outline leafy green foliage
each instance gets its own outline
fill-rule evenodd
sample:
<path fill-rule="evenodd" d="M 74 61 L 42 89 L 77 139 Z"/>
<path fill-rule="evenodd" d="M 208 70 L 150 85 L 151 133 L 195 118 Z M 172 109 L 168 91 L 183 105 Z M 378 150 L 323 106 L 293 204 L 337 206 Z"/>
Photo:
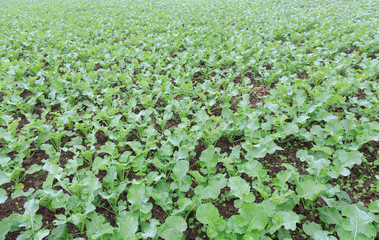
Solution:
<path fill-rule="evenodd" d="M 206 203 L 208 204 L 203 204 L 199 206 L 196 212 L 196 217 L 198 220 L 200 222 L 207 225 L 207 232 L 209 237 L 213 238 L 217 236 L 219 232 L 222 232 L 225 228 L 226 224 L 224 220 L 220 217 L 218 211 L 216 207 L 210 203 Z"/>
<path fill-rule="evenodd" d="M 263 208 L 258 204 L 250 204 L 243 206 L 241 209 L 240 215 L 237 216 L 237 222 L 240 227 L 244 227 L 246 229 L 245 232 L 248 233 L 254 230 L 263 230 L 266 226 L 268 223 L 269 216 L 265 209 Z"/>
<path fill-rule="evenodd" d="M 122 214 L 118 222 L 119 229 L 117 232 L 116 236 L 117 236 L 121 239 L 128 240 L 132 240 L 136 239 L 136 233 L 138 229 L 138 217 L 135 215 L 130 214 L 126 213 L 128 214 Z"/>
<path fill-rule="evenodd" d="M 0 239 L 7 239 L 20 230 L 20 239 L 73 239 L 81 237 L 91 239 L 183 239 L 187 236 L 206 237 L 214 239 L 309 239 L 375 239 L 378 229 L 378 189 L 379 93 L 378 26 L 377 1 L 242 0 L 136 1 L 63 0 L 57 4 L 53 1 L 0 1 L 0 207 L 5 210 L 0 218 Z"/>
<path fill-rule="evenodd" d="M 167 218 L 165 222 L 159 229 L 160 234 L 159 235 L 163 238 L 167 240 L 176 239 L 180 239 L 182 235 L 183 231 L 185 231 L 187 227 L 187 225 L 185 221 L 182 217 L 178 216 L 171 216 Z"/>

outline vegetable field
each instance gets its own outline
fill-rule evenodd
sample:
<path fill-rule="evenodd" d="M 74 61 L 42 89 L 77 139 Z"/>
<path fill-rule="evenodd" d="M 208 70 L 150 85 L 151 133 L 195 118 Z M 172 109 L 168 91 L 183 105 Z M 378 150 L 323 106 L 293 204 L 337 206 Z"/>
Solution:
<path fill-rule="evenodd" d="M 263 239 L 365 240 L 379 238 L 379 0 L 254 0 L 135 0 L 80 0 L 0 0 L 0 239 L 107 239 L 169 239 Z"/>

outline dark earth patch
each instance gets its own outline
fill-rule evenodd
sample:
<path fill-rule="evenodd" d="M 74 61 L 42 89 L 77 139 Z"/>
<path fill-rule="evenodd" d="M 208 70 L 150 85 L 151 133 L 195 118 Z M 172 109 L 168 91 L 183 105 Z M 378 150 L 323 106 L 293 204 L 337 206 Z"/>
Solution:
<path fill-rule="evenodd" d="M 99 196 L 97 203 L 94 205 L 96 205 L 96 209 L 95 211 L 103 216 L 111 225 L 111 226 L 115 227 L 117 226 L 116 219 L 116 215 L 113 211 L 111 206 L 107 200 L 100 197 Z"/>
<path fill-rule="evenodd" d="M 234 145 L 232 142 L 230 142 L 228 138 L 224 136 L 222 136 L 222 137 L 218 139 L 217 144 L 216 142 L 215 147 L 222 149 L 220 151 L 221 154 L 226 153 L 228 154 L 226 155 L 231 155 L 229 154 L 233 151 L 232 150 L 231 148 L 235 146 Z"/>
<path fill-rule="evenodd" d="M 190 170 L 199 170 L 200 168 L 200 166 L 198 162 L 202 152 L 207 148 L 201 141 L 200 144 L 196 145 L 195 150 L 194 150 L 196 155 L 192 158 L 189 160 L 190 166 L 189 165 Z"/>
<path fill-rule="evenodd" d="M 63 167 L 67 164 L 68 160 L 72 159 L 75 155 L 75 154 L 69 151 L 62 151 L 60 157 L 59 162 L 61 166 L 62 167 Z"/>
<path fill-rule="evenodd" d="M 46 159 L 50 158 L 49 157 L 44 150 L 39 149 L 35 150 L 34 149 L 30 149 L 31 151 L 31 156 L 28 158 L 24 159 L 23 164 L 24 169 L 27 170 L 34 164 L 41 165 L 43 165 L 42 160 Z"/>
<path fill-rule="evenodd" d="M 17 213 L 22 214 L 24 213 L 24 209 L 23 207 L 27 200 L 26 197 L 22 196 L 14 199 L 9 198 L 2 204 L 0 204 L 0 220 L 8 217 L 13 213 Z"/>
<path fill-rule="evenodd" d="M 252 108 L 257 108 L 257 105 L 260 103 L 264 104 L 264 101 L 263 96 L 265 96 L 269 95 L 270 88 L 262 87 L 258 88 L 253 88 L 250 92 L 250 99 L 249 97 L 250 103 Z"/>
<path fill-rule="evenodd" d="M 162 207 L 156 204 L 155 203 L 153 199 L 152 198 L 147 202 L 151 202 L 153 205 L 153 207 L 151 211 L 152 214 L 152 218 L 159 220 L 159 221 L 162 225 L 164 223 L 167 216 L 166 212 L 162 209 Z"/>
<path fill-rule="evenodd" d="M 25 89 L 21 92 L 20 97 L 23 97 L 21 98 L 25 99 L 29 96 L 33 94 L 30 90 L 26 89 Z"/>
<path fill-rule="evenodd" d="M 26 192 L 31 188 L 38 189 L 42 189 L 42 187 L 45 181 L 48 174 L 47 172 L 43 171 L 42 172 L 38 172 L 24 176 L 21 173 L 20 179 L 24 179 L 21 181 L 24 185 L 24 186 L 23 190 Z"/>
<path fill-rule="evenodd" d="M 223 203 L 219 204 L 216 206 L 219 212 L 220 216 L 224 217 L 224 219 L 227 219 L 234 215 L 236 215 L 238 214 L 238 210 L 234 205 L 234 201 L 232 200 L 228 200 L 230 201 L 224 201 Z"/>
<path fill-rule="evenodd" d="M 187 228 L 184 232 L 185 239 L 189 239 L 194 240 L 197 238 L 206 239 L 204 240 L 208 240 L 211 239 L 207 236 L 205 231 L 202 231 L 202 228 L 204 228 L 204 225 L 196 220 L 195 213 L 195 211 L 191 211 L 187 218 Z M 192 221 L 194 222 L 190 222 L 190 219 L 194 220 Z"/>
<path fill-rule="evenodd" d="M 101 146 L 105 144 L 108 140 L 109 142 L 109 137 L 105 135 L 106 134 L 102 131 L 100 130 L 96 132 L 95 136 L 97 140 L 97 144 Z"/>

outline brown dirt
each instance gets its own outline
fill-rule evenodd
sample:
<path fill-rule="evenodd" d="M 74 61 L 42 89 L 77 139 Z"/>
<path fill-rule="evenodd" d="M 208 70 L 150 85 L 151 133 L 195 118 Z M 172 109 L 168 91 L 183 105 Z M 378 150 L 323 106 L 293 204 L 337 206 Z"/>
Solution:
<path fill-rule="evenodd" d="M 99 170 L 98 174 L 96 174 L 96 176 L 99 180 L 102 184 L 103 182 L 103 178 L 106 176 L 107 172 L 106 170 Z"/>
<path fill-rule="evenodd" d="M 359 100 L 365 100 L 366 99 L 366 95 L 362 89 L 359 89 L 358 92 L 358 94 L 356 95 Z"/>
<path fill-rule="evenodd" d="M 228 200 L 230 201 L 226 201 L 216 206 L 218 209 L 220 216 L 224 217 L 224 219 L 227 219 L 234 215 L 236 215 L 238 214 L 238 210 L 234 205 L 234 201 L 232 200 Z"/>
<path fill-rule="evenodd" d="M 306 237 L 298 231 L 298 230 L 303 228 L 301 227 L 307 222 L 313 222 L 318 224 L 321 225 L 322 229 L 329 232 L 332 232 L 330 228 L 326 226 L 324 222 L 319 218 L 319 215 L 317 209 L 318 208 L 322 207 L 327 205 L 325 201 L 321 198 L 318 199 L 314 201 L 315 205 L 310 209 L 306 209 L 301 205 L 297 204 L 293 210 L 296 214 L 301 215 L 303 215 L 305 218 L 301 220 L 301 223 L 297 225 L 297 231 L 291 231 L 291 235 L 292 235 L 294 239 L 309 239 L 309 237 Z"/>
<path fill-rule="evenodd" d="M 375 161 L 376 159 L 377 161 L 379 150 L 379 141 L 371 141 L 366 143 L 358 150 L 361 152 L 362 152 L 370 163 Z M 373 152 L 371 152 L 369 151 L 369 147 L 373 148 Z"/>
<path fill-rule="evenodd" d="M 41 116 L 44 110 L 45 106 L 44 104 L 39 102 L 39 103 L 36 104 L 34 109 L 33 109 L 32 113 L 37 115 L 40 116 Z"/>
<path fill-rule="evenodd" d="M 127 139 L 127 141 L 139 141 L 139 137 L 138 132 L 136 129 L 134 129 L 127 135 L 129 135 Z M 143 143 L 142 141 L 141 143 Z"/>
<path fill-rule="evenodd" d="M 221 149 L 220 153 L 223 154 L 223 153 L 227 153 L 228 157 L 232 151 L 232 149 L 230 148 L 234 147 L 234 144 L 230 142 L 229 141 L 227 137 L 223 136 L 217 141 L 217 142 L 215 146 L 216 147 Z"/>
<path fill-rule="evenodd" d="M 139 176 L 132 170 L 130 170 L 127 176 L 127 179 L 130 181 L 134 180 L 132 179 L 137 179 L 137 180 L 141 178 L 141 176 Z"/>
<path fill-rule="evenodd" d="M 98 198 L 99 203 L 97 204 L 96 209 L 95 211 L 103 216 L 111 225 L 111 226 L 115 227 L 117 226 L 116 219 L 116 214 L 112 211 L 112 207 L 110 205 L 108 201 L 102 198 Z"/>
<path fill-rule="evenodd" d="M 64 214 L 64 209 L 62 208 L 55 211 L 52 211 L 46 207 L 42 206 L 41 205 L 36 213 L 37 214 L 42 215 L 42 228 L 49 229 L 53 229 L 54 227 L 53 221 L 57 219 L 56 218 L 55 215 L 60 214 Z"/>
<path fill-rule="evenodd" d="M 152 218 L 159 220 L 159 221 L 162 225 L 167 217 L 167 216 L 166 212 L 162 209 L 162 207 L 156 204 L 155 205 L 154 199 L 150 198 L 149 202 L 153 204 L 153 207 L 151 211 L 152 215 Z"/>
<path fill-rule="evenodd" d="M 220 117 L 222 113 L 222 110 L 220 106 L 219 108 L 219 103 L 216 103 L 216 104 L 213 108 L 210 113 L 208 112 L 211 116 L 213 116 Z"/>
<path fill-rule="evenodd" d="M 104 68 L 98 63 L 96 63 L 94 69 L 94 71 L 99 71 L 97 70 Z"/>
<path fill-rule="evenodd" d="M 353 46 L 355 45 L 351 46 L 348 50 L 344 51 L 343 52 L 347 54 L 352 54 L 354 52 L 359 52 L 357 53 L 361 54 L 361 51 L 358 46 Z"/>
<path fill-rule="evenodd" d="M 17 129 L 20 130 L 26 125 L 30 123 L 25 116 L 26 115 L 24 115 L 20 113 L 16 113 L 13 117 L 15 119 L 19 119 L 20 121 L 18 123 Z"/>
<path fill-rule="evenodd" d="M 272 65 L 271 65 L 267 63 L 266 63 L 262 66 L 266 68 L 266 70 L 272 70 Z"/>
<path fill-rule="evenodd" d="M 379 50 L 378 50 L 376 51 L 375 51 L 369 54 L 368 57 L 373 60 L 373 59 L 377 59 L 379 57 L 377 55 L 379 54 Z"/>
<path fill-rule="evenodd" d="M 178 50 L 178 52 L 182 53 L 183 52 L 187 50 L 185 46 L 183 45 L 181 45 Z"/>
<path fill-rule="evenodd" d="M 77 238 L 81 238 L 88 239 L 86 233 L 85 228 L 83 232 L 80 231 L 74 224 L 70 223 L 66 223 L 68 228 L 68 233 L 75 236 Z"/>
<path fill-rule="evenodd" d="M 38 149 L 33 152 L 31 152 L 31 156 L 28 158 L 24 159 L 23 164 L 24 169 L 27 170 L 29 169 L 31 165 L 36 164 L 40 165 L 44 165 L 42 162 L 42 160 L 47 159 L 50 157 L 44 152 L 46 151 Z"/>
<path fill-rule="evenodd" d="M 236 113 L 238 108 L 238 104 L 240 100 L 238 97 L 234 96 L 233 96 L 230 101 L 231 105 L 230 109 L 234 112 L 232 113 Z"/>
<path fill-rule="evenodd" d="M 203 78 L 203 74 L 199 71 L 197 72 L 193 75 L 192 79 L 194 83 L 202 82 Z"/>
<path fill-rule="evenodd" d="M 294 207 L 293 211 L 297 214 L 305 216 L 305 218 L 301 220 L 301 225 L 302 225 L 307 221 L 314 222 L 321 225 L 325 231 L 326 230 L 329 231 L 330 229 L 325 226 L 325 224 L 319 217 L 316 209 L 327 205 L 325 201 L 321 198 L 318 199 L 314 201 L 315 205 L 311 208 L 313 209 L 306 209 L 301 205 L 299 204 Z"/>
<path fill-rule="evenodd" d="M 364 162 L 359 165 L 355 165 L 350 171 L 350 175 L 346 177 L 340 176 L 336 179 L 332 179 L 328 181 L 329 184 L 341 186 L 341 190 L 345 191 L 350 197 L 353 203 L 362 202 L 366 206 L 379 198 L 379 194 L 376 190 L 376 179 L 375 175 L 379 172 L 379 166 L 372 165 L 373 162 L 378 159 L 379 142 L 372 141 L 365 144 L 359 149 L 364 155 L 368 162 Z M 372 152 L 369 151 L 369 146 L 375 150 Z M 358 182 L 364 179 L 363 184 Z"/>
<path fill-rule="evenodd" d="M 105 135 L 105 133 L 103 131 L 99 130 L 95 135 L 96 139 L 97 139 L 97 143 L 95 143 L 101 146 L 104 145 L 108 140 L 109 142 L 109 137 Z"/>
<path fill-rule="evenodd" d="M 179 55 L 177 55 L 175 50 L 172 50 L 170 54 L 170 56 L 173 58 L 175 58 Z"/>
<path fill-rule="evenodd" d="M 243 179 L 251 185 L 253 181 L 253 179 L 245 173 L 242 173 L 241 178 Z"/>
<path fill-rule="evenodd" d="M 22 214 L 24 213 L 24 209 L 23 207 L 27 200 L 26 197 L 21 196 L 14 199 L 9 198 L 2 204 L 0 204 L 0 220 L 8 217 L 13 213 L 17 213 Z"/>
<path fill-rule="evenodd" d="M 200 144 L 196 145 L 195 150 L 194 150 L 196 154 L 195 157 L 194 157 L 189 160 L 190 166 L 189 165 L 190 170 L 199 170 L 200 168 L 200 166 L 198 162 L 201 154 L 206 148 L 206 147 L 201 141 Z"/>
<path fill-rule="evenodd" d="M 195 215 L 195 211 L 191 211 L 187 219 L 187 226 L 188 226 L 186 230 L 184 232 L 185 239 L 192 240 L 196 240 L 194 239 L 198 238 L 209 240 L 210 239 L 206 234 L 205 232 L 200 232 L 202 227 L 204 227 L 204 225 L 197 221 Z M 193 218 L 194 220 L 195 221 L 191 224 L 193 225 L 195 225 L 195 227 L 191 229 L 190 226 L 191 225 L 188 221 L 189 221 L 190 218 Z M 198 233 L 199 231 L 200 233 L 200 234 Z"/>
<path fill-rule="evenodd" d="M 25 89 L 21 92 L 20 97 L 23 97 L 21 98 L 25 99 L 29 96 L 33 94 L 32 93 L 30 90 L 26 89 Z"/>
<path fill-rule="evenodd" d="M 52 106 L 51 107 L 51 112 L 58 112 L 62 109 L 61 108 L 60 104 L 56 104 Z"/>
<path fill-rule="evenodd" d="M 13 183 L 7 183 L 2 186 L 2 188 L 7 190 L 8 198 L 6 202 L 2 204 L 0 204 L 0 220 L 7 217 L 12 213 L 16 213 L 23 214 L 24 210 L 23 207 L 27 200 L 26 197 L 21 196 L 14 199 L 10 199 L 11 195 L 14 191 L 14 189 L 12 189 Z M 31 188 L 37 189 L 41 189 L 43 184 L 45 181 L 47 175 L 47 171 L 42 173 L 36 173 L 27 175 L 24 177 L 22 172 L 20 175 L 20 179 L 23 179 L 19 182 L 24 185 L 23 187 L 23 191 L 26 192 Z"/>
<path fill-rule="evenodd" d="M 237 77 L 233 80 L 235 84 L 242 84 L 242 77 Z"/>
<path fill-rule="evenodd" d="M 177 127 L 180 123 L 179 121 L 175 120 L 168 120 L 166 123 L 165 129 L 169 129 L 173 127 Z"/>
<path fill-rule="evenodd" d="M 62 151 L 60 157 L 59 162 L 62 168 L 63 167 L 64 167 L 68 161 L 68 160 L 72 159 L 75 155 L 75 154 L 69 151 L 65 152 L 67 151 Z"/>
<path fill-rule="evenodd" d="M 309 79 L 309 77 L 307 71 L 303 70 L 303 71 L 300 72 L 300 70 L 297 74 L 300 79 Z"/>
<path fill-rule="evenodd" d="M 25 178 L 20 182 L 24 184 L 24 186 L 23 190 L 26 192 L 31 188 L 37 189 L 41 189 L 45 181 L 48 174 L 48 173 L 44 171 L 45 172 L 39 173 L 37 172 L 33 174 L 29 174 L 25 176 Z M 21 174 L 20 178 L 23 178 L 23 174 Z"/>
<path fill-rule="evenodd" d="M 271 88 L 261 87 L 259 88 L 253 88 L 250 92 L 250 99 L 249 97 L 250 103 L 252 108 L 257 108 L 258 103 L 260 103 L 264 104 L 263 96 L 265 96 L 269 95 L 269 90 L 270 92 Z"/>
<path fill-rule="evenodd" d="M 287 163 L 298 169 L 299 173 L 303 175 L 307 173 L 305 169 L 308 163 L 300 161 L 296 156 L 296 152 L 300 149 L 309 149 L 313 147 L 311 142 L 302 142 L 298 140 L 291 137 L 287 137 L 287 138 L 280 142 L 276 142 L 276 144 L 285 150 L 277 150 L 274 154 L 270 154 L 266 155 L 263 159 L 263 164 L 265 164 L 267 169 L 268 169 L 268 173 L 271 177 L 275 177 L 277 173 L 281 171 L 287 169 L 281 164 Z"/>

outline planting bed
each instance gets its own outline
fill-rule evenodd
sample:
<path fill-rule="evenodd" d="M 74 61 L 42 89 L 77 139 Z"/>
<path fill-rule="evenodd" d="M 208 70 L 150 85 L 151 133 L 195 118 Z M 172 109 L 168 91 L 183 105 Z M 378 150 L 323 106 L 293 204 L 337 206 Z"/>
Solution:
<path fill-rule="evenodd" d="M 379 129 L 379 1 L 239 0 L 164 0 L 160 1 L 72 0 L 0 0 L 0 239 L 276 239 L 355 240 L 376 239 L 379 226 L 378 173 Z"/>

